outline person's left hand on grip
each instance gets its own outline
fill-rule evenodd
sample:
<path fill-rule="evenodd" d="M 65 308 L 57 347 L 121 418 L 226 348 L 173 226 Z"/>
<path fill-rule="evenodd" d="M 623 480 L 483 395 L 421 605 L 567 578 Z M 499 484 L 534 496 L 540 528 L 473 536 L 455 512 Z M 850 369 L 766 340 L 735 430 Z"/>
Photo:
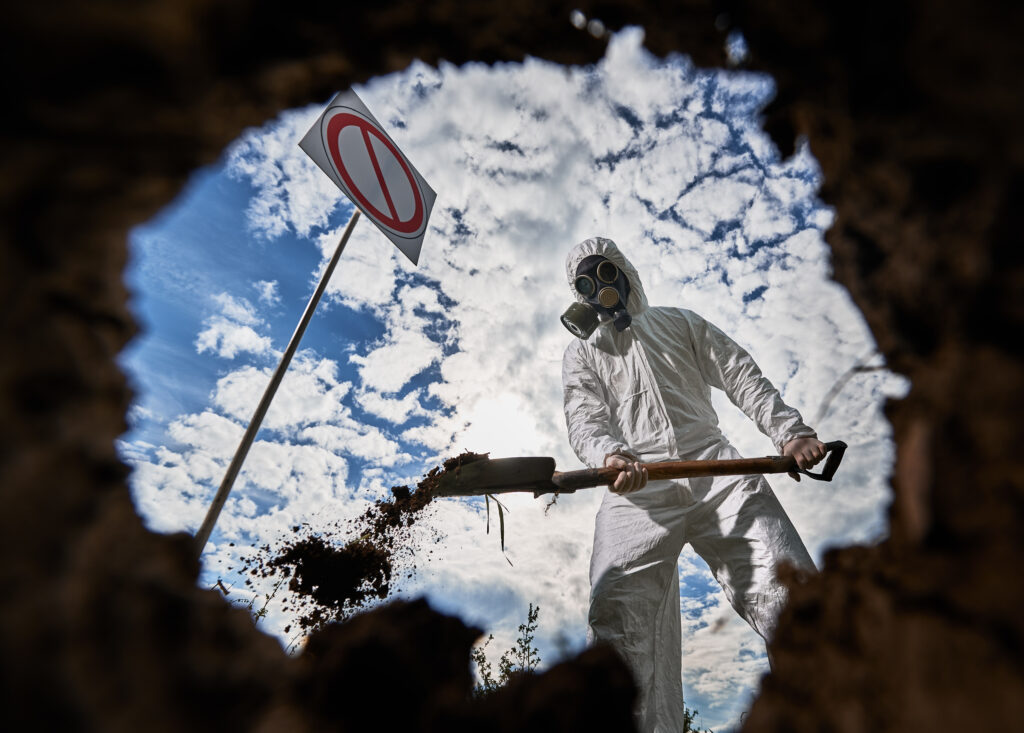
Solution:
<path fill-rule="evenodd" d="M 640 463 L 632 460 L 628 457 L 620 455 L 608 455 L 605 460 L 605 467 L 619 468 L 620 472 L 613 485 L 609 486 L 611 491 L 618 494 L 627 494 L 640 490 L 646 485 L 648 478 L 647 468 Z"/>
<path fill-rule="evenodd" d="M 806 471 L 822 460 L 827 455 L 826 445 L 815 437 L 805 437 L 792 439 L 784 446 L 782 455 L 787 456 L 792 456 L 796 461 L 798 467 Z M 800 475 L 792 471 L 787 475 L 800 482 Z"/>

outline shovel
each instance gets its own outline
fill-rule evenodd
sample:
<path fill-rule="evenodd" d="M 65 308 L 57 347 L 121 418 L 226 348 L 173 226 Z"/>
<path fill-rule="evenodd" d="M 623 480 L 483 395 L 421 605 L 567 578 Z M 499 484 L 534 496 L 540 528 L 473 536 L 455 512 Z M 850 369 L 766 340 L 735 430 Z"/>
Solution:
<path fill-rule="evenodd" d="M 465 464 L 440 476 L 433 495 L 442 497 L 475 496 L 512 492 L 533 492 L 536 497 L 550 492 L 570 493 L 580 489 L 613 484 L 619 473 L 619 469 L 608 467 L 561 472 L 555 470 L 555 460 L 550 457 L 516 457 L 512 458 L 485 459 Z M 848 446 L 842 440 L 825 443 L 828 454 L 823 470 L 817 474 L 797 467 L 796 460 L 790 456 L 770 456 L 765 458 L 658 462 L 645 464 L 649 480 L 730 475 L 742 475 L 798 472 L 820 481 L 831 481 Z"/>

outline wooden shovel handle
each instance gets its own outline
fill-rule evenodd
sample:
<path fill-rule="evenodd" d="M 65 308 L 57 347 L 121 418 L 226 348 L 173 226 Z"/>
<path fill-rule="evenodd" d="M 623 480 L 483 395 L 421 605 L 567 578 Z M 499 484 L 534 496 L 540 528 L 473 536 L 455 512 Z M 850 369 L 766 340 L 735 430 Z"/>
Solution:
<path fill-rule="evenodd" d="M 644 464 L 648 471 L 649 480 L 710 476 L 762 474 L 799 472 L 818 480 L 831 481 L 848 445 L 840 440 L 824 444 L 829 454 L 825 468 L 820 475 L 799 468 L 792 456 L 771 456 L 763 458 L 685 461 L 670 461 Z M 552 481 L 560 491 L 573 491 L 577 489 L 613 484 L 620 471 L 616 468 L 604 467 L 566 472 L 553 472 Z"/>
<path fill-rule="evenodd" d="M 710 476 L 776 473 L 788 473 L 796 468 L 795 460 L 788 456 L 774 456 L 765 458 L 694 461 L 673 461 L 644 464 L 648 470 L 649 480 Z M 620 473 L 619 469 L 610 467 L 564 472 L 555 472 L 551 480 L 562 490 L 573 490 L 612 484 Z"/>

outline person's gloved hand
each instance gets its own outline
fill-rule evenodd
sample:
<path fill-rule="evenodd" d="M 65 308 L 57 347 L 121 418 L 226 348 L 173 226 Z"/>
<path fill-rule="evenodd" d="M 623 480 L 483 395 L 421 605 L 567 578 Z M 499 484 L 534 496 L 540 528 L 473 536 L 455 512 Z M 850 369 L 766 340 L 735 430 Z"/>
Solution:
<path fill-rule="evenodd" d="M 783 456 L 793 456 L 799 468 L 806 470 L 811 468 L 826 456 L 827 451 L 824 443 L 812 437 L 796 438 L 788 442 L 783 448 Z M 791 471 L 788 475 L 799 482 L 800 475 Z"/>
<path fill-rule="evenodd" d="M 611 491 L 618 494 L 627 494 L 640 490 L 646 485 L 648 478 L 648 472 L 646 467 L 632 459 L 632 456 L 610 455 L 605 458 L 605 467 L 619 468 L 620 472 L 613 485 L 609 486 Z"/>

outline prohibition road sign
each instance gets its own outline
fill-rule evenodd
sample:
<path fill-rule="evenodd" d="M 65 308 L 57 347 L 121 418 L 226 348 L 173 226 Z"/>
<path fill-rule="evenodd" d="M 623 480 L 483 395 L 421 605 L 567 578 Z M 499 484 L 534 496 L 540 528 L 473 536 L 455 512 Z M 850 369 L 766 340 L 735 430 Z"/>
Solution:
<path fill-rule="evenodd" d="M 428 220 L 436 195 L 430 187 L 353 91 L 338 94 L 300 142 L 300 146 L 352 201 L 413 263 L 417 263 Z"/>

